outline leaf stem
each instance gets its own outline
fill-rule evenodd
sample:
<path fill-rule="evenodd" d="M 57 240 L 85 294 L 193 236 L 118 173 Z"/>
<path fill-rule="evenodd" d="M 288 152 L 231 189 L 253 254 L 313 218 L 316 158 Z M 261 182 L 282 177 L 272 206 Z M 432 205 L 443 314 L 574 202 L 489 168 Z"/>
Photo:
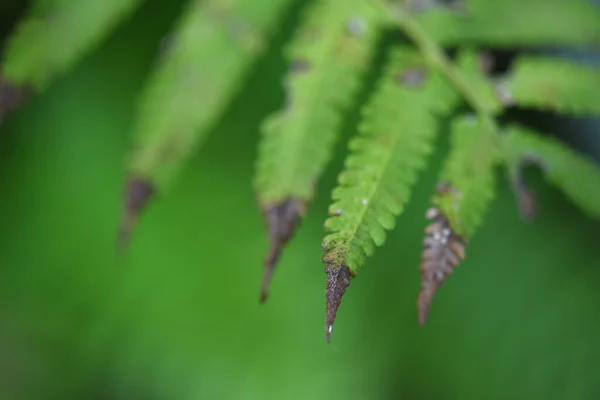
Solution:
<path fill-rule="evenodd" d="M 482 124 L 494 137 L 498 138 L 499 130 L 493 115 L 485 106 L 485 102 L 481 100 L 476 92 L 472 90 L 470 84 L 461 71 L 457 69 L 443 51 L 428 34 L 411 16 L 402 6 L 393 7 L 384 0 L 378 0 L 379 3 L 385 7 L 388 12 L 391 11 L 400 27 L 407 36 L 413 41 L 430 64 L 441 72 L 455 87 L 478 115 Z"/>

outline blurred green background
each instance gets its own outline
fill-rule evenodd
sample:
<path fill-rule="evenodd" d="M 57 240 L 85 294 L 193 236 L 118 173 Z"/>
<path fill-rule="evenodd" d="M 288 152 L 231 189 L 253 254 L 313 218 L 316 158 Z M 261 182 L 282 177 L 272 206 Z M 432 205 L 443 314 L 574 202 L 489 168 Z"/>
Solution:
<path fill-rule="evenodd" d="M 600 245 L 600 224 L 587 219 L 531 170 L 528 176 L 539 197 L 539 214 L 533 225 L 521 222 L 505 181 L 480 233 L 470 243 L 466 261 L 440 290 L 425 328 L 417 327 L 416 297 L 419 289 L 419 264 L 425 212 L 445 147 L 444 142 L 414 192 L 413 200 L 388 240 L 348 289 L 329 346 L 324 339 L 324 278 L 320 247 L 329 195 L 342 162 L 345 142 L 321 183 L 317 200 L 284 256 L 274 278 L 269 303 L 259 307 L 258 299 L 263 257 L 267 243 L 251 185 L 259 122 L 282 103 L 280 80 L 285 68 L 280 48 L 292 31 L 295 15 L 282 22 L 272 50 L 260 60 L 244 88 L 174 188 L 151 205 L 140 224 L 128 259 L 120 262 L 113 252 L 130 130 L 137 97 L 151 68 L 161 39 L 170 30 L 184 2 L 151 0 L 71 72 L 9 117 L 0 132 L 0 400 L 41 399 L 483 399 L 600 399 Z M 24 6 L 16 0 L 1 5 L 2 32 L 7 33 Z M 345 136 L 351 135 L 357 115 L 348 118 Z"/>

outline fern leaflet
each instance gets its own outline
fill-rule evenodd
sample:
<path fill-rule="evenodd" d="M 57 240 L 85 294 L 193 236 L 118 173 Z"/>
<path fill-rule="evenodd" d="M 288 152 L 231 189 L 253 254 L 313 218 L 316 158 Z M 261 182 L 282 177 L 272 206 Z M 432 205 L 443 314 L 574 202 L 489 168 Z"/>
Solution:
<path fill-rule="evenodd" d="M 428 217 L 433 223 L 427 227 L 421 266 L 422 286 L 418 302 L 419 310 L 419 323 L 424 324 L 435 293 L 440 286 L 464 257 L 464 247 L 481 223 L 495 192 L 495 167 L 501 158 L 496 138 L 476 118 L 462 117 L 452 122 L 451 149 L 441 173 L 437 189 L 432 201 L 434 207 L 428 211 Z"/>
<path fill-rule="evenodd" d="M 85 55 L 119 23 L 133 12 L 144 0 L 73 0 L 39 0 L 32 8 L 27 18 L 22 22 L 9 40 L 5 55 L 1 75 L 5 80 L 16 86 L 42 90 L 55 78 L 69 69 Z"/>
<path fill-rule="evenodd" d="M 520 172 L 523 166 L 530 163 L 540 167 L 547 181 L 560 190 L 575 204 L 591 217 L 600 219 L 600 169 L 598 165 L 584 156 L 567 147 L 562 143 L 554 139 L 542 136 L 524 127 L 512 124 L 507 128 L 506 147 L 506 161 L 511 179 L 516 180 L 520 179 Z"/>
<path fill-rule="evenodd" d="M 472 91 L 476 93 L 479 104 L 489 113 L 497 113 L 503 110 L 504 107 L 498 96 L 497 92 L 491 83 L 484 65 L 484 57 L 473 50 L 468 49 L 464 49 L 459 52 L 456 62 L 457 65 L 467 80 Z"/>
<path fill-rule="evenodd" d="M 266 217 L 271 244 L 266 260 L 261 299 L 266 300 L 269 281 L 282 248 L 292 235 L 297 221 L 304 212 L 306 205 L 312 198 L 315 184 L 330 158 L 344 112 L 351 105 L 365 71 L 368 67 L 373 55 L 378 30 L 375 11 L 369 6 L 368 0 L 325 0 L 314 4 L 308 11 L 305 22 L 301 26 L 289 48 L 290 70 L 285 79 L 287 99 L 283 109 L 268 117 L 263 127 L 263 136 L 259 146 L 255 183 L 260 205 Z"/>
<path fill-rule="evenodd" d="M 576 63 L 568 60 L 555 57 L 533 56 L 522 56 L 515 61 L 511 73 L 498 85 L 504 102 L 522 107 L 549 110 L 559 113 L 575 115 L 596 115 L 600 114 L 600 69 Z"/>
<path fill-rule="evenodd" d="M 383 245 L 386 238 L 385 231 L 394 228 L 396 218 L 402 211 L 409 199 L 412 186 L 416 180 L 418 171 L 426 165 L 426 159 L 431 152 L 438 127 L 435 114 L 448 112 L 456 103 L 458 96 L 442 76 L 426 69 L 426 61 L 412 49 L 398 49 L 392 53 L 385 75 L 379 83 L 378 88 L 365 108 L 358 136 L 353 139 L 349 145 L 351 153 L 346 160 L 344 170 L 339 176 L 339 184 L 332 193 L 333 203 L 329 209 L 330 217 L 324 225 L 330 233 L 323 242 L 325 268 L 327 275 L 327 308 L 326 333 L 329 340 L 333 323 L 344 292 L 351 279 L 374 252 L 376 247 Z"/>
<path fill-rule="evenodd" d="M 600 11 L 594 4 L 585 0 L 546 0 L 540 1 L 504 0 L 500 1 L 480 0 L 463 0 L 462 11 L 446 7 L 433 7 L 415 17 L 427 32 L 441 45 L 448 46 L 469 44 L 490 45 L 502 47 L 552 45 L 590 45 L 598 42 L 600 38 Z"/>
<path fill-rule="evenodd" d="M 146 188 L 143 192 L 148 193 L 162 190 L 167 186 L 206 136 L 208 129 L 218 118 L 234 94 L 252 63 L 265 48 L 265 42 L 281 16 L 289 0 L 255 0 L 251 2 L 241 0 L 224 2 L 219 0 L 193 0 L 174 34 L 173 40 L 150 79 L 143 94 L 134 129 L 134 147 L 130 156 L 129 174 L 130 178 L 125 196 L 125 207 L 120 242 L 124 244 L 141 209 L 148 199 L 140 203 L 135 210 L 126 206 L 131 203 L 126 197 L 140 191 L 135 187 Z"/>

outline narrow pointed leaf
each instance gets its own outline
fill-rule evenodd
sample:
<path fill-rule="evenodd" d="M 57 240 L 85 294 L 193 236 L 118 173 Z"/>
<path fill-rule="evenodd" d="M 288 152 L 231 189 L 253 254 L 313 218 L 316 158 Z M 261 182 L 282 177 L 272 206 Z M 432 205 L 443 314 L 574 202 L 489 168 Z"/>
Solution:
<path fill-rule="evenodd" d="M 134 146 L 130 156 L 128 174 L 131 181 L 143 181 L 157 192 L 164 190 L 174 179 L 193 153 L 197 150 L 213 124 L 221 115 L 228 103 L 236 93 L 253 63 L 266 48 L 267 42 L 290 0 L 256 0 L 250 1 L 192 0 L 188 6 L 155 70 L 152 74 L 142 95 L 140 107 L 135 120 L 134 133 Z"/>
<path fill-rule="evenodd" d="M 592 2 L 585 0 L 533 0 L 529 1 L 513 0 L 492 1 L 488 0 L 460 0 L 461 5 L 454 8 L 440 7 L 431 8 L 416 17 L 427 32 L 439 43 L 447 46 L 469 44 L 490 45 L 497 47 L 531 46 L 550 45 L 573 45 L 586 46 L 600 44 L 600 9 Z"/>
<path fill-rule="evenodd" d="M 412 187 L 432 150 L 438 129 L 436 114 L 448 112 L 457 102 L 457 95 L 437 73 L 427 70 L 425 61 L 412 50 L 402 48 L 395 51 L 376 91 L 365 108 L 359 133 L 350 143 L 351 153 L 346 160 L 344 170 L 339 176 L 339 183 L 332 193 L 333 203 L 329 209 L 331 217 L 325 222 L 325 227 L 330 233 L 323 241 L 324 257 L 329 281 L 345 267 L 353 277 L 377 248 L 385 243 L 386 231 L 393 228 L 397 217 L 403 210 L 409 200 Z M 341 301 L 341 295 L 331 299 L 332 291 L 328 290 L 327 315 L 335 315 Z M 333 322 L 333 318 L 328 318 L 325 332 L 330 332 Z"/>
<path fill-rule="evenodd" d="M 600 115 L 600 68 L 595 67 L 556 57 L 536 56 L 521 56 L 515 62 L 509 74 L 499 86 L 506 103 L 526 108 L 534 108 L 572 115 Z"/>
<path fill-rule="evenodd" d="M 506 160 L 511 179 L 519 174 L 524 165 L 531 164 L 540 167 L 547 181 L 560 190 L 576 205 L 585 213 L 592 218 L 600 219 L 600 166 L 591 159 L 571 149 L 555 139 L 543 136 L 527 128 L 516 125 L 512 125 L 507 128 L 506 149 L 507 153 Z"/>
<path fill-rule="evenodd" d="M 378 30 L 375 11 L 371 7 L 368 0 L 325 0 L 316 3 L 309 9 L 287 52 L 290 68 L 284 82 L 287 99 L 282 109 L 268 117 L 263 127 L 263 134 L 260 144 L 256 172 L 255 185 L 260 205 L 266 216 L 269 232 L 280 232 L 280 235 L 270 235 L 271 249 L 265 261 L 265 278 L 271 276 L 277 259 L 282 247 L 292 235 L 296 222 L 286 222 L 287 214 L 280 219 L 273 217 L 280 214 L 272 211 L 284 207 L 291 202 L 297 204 L 294 220 L 298 220 L 304 212 L 305 205 L 312 199 L 316 182 L 322 173 L 332 154 L 344 113 L 353 102 L 364 73 L 369 66 L 375 49 Z M 266 298 L 268 289 L 264 284 L 261 297 Z M 291 229 L 281 230 L 275 227 L 283 224 Z"/>
<path fill-rule="evenodd" d="M 500 160 L 499 146 L 494 134 L 474 117 L 460 117 L 452 123 L 451 150 L 444 164 L 432 202 L 434 207 L 428 212 L 428 218 L 433 222 L 427 227 L 421 266 L 421 290 L 418 303 L 420 324 L 424 324 L 433 298 L 438 288 L 465 256 L 465 245 L 480 225 L 495 194 L 495 167 Z"/>
<path fill-rule="evenodd" d="M 8 41 L 0 74 L 4 80 L 18 87 L 30 88 L 36 90 L 41 90 L 79 61 L 122 21 L 133 13 L 144 0 L 79 0 L 75 1 L 63 0 L 40 0 L 35 2 L 26 18 L 18 26 Z"/>
<path fill-rule="evenodd" d="M 490 78 L 487 74 L 484 56 L 473 50 L 469 49 L 462 49 L 459 53 L 456 62 L 457 66 L 461 71 L 469 83 L 471 90 L 477 93 L 478 98 L 480 102 L 487 111 L 491 113 L 497 113 L 502 111 L 504 107 L 501 101 L 495 86 L 491 82 Z"/>
<path fill-rule="evenodd" d="M 421 290 L 418 297 L 419 321 L 419 325 L 424 325 L 427 319 L 431 303 L 440 285 L 452 274 L 455 267 L 459 266 L 465 255 L 465 240 L 451 229 L 449 222 L 445 216 L 437 208 L 430 208 L 427 213 L 427 217 L 431 222 L 425 230 L 426 235 L 423 242 L 422 262 L 420 266 L 421 276 Z"/>

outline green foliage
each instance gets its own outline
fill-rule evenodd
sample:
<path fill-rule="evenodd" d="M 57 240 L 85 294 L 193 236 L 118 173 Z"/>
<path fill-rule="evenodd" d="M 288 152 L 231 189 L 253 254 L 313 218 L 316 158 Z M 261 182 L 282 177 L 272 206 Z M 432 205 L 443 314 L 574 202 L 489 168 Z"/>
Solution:
<path fill-rule="evenodd" d="M 535 46 L 548 45 L 571 45 L 585 46 L 597 43 L 600 39 L 600 27 L 597 8 L 587 0 L 533 0 L 529 1 L 515 0 L 494 1 L 490 0 L 457 0 L 458 6 L 454 8 L 437 7 L 416 17 L 424 28 L 437 43 L 448 46 L 465 45 L 491 45 L 497 47 Z"/>
<path fill-rule="evenodd" d="M 576 205 L 591 217 L 600 219 L 600 170 L 597 163 L 567 147 L 562 143 L 553 138 L 541 136 L 535 132 L 522 126 L 513 124 L 507 127 L 506 148 L 506 154 L 507 166 L 511 176 L 515 177 L 525 165 L 532 164 L 538 166 L 542 171 L 547 181 L 560 190 Z"/>
<path fill-rule="evenodd" d="M 255 185 L 261 204 L 278 203 L 288 198 L 295 198 L 303 202 L 309 201 L 313 196 L 315 182 L 321 174 L 331 156 L 338 134 L 343 115 L 353 101 L 362 78 L 373 57 L 378 30 L 376 14 L 367 0 L 350 0 L 345 2 L 326 0 L 314 4 L 309 8 L 287 51 L 287 57 L 290 67 L 284 82 L 287 98 L 283 108 L 267 118 L 263 127 L 263 137 L 260 144 L 256 172 Z"/>
<path fill-rule="evenodd" d="M 236 1 L 230 2 L 219 0 L 193 0 L 189 5 L 160 59 L 159 64 L 150 78 L 142 95 L 140 107 L 135 121 L 134 134 L 135 146 L 132 152 L 129 171 L 131 175 L 150 181 L 156 187 L 161 189 L 170 182 L 207 135 L 209 129 L 219 117 L 238 89 L 256 57 L 264 51 L 269 37 L 289 0 Z"/>
<path fill-rule="evenodd" d="M 442 169 L 440 177 L 440 187 L 431 202 L 449 219 L 451 229 L 458 235 L 468 238 L 472 236 L 480 224 L 491 200 L 494 196 L 495 174 L 494 168 L 499 159 L 499 149 L 492 135 L 476 117 L 463 117 L 454 120 L 451 129 L 451 150 Z"/>
<path fill-rule="evenodd" d="M 20 24 L 8 43 L 0 75 L 15 85 L 30 87 L 40 90 L 48 86 L 55 78 L 64 73 L 76 63 L 113 29 L 120 22 L 132 13 L 144 0 L 105 0 L 101 1 L 91 0 L 36 0 L 28 15 Z"/>
<path fill-rule="evenodd" d="M 499 96 L 496 88 L 490 84 L 490 80 L 486 73 L 484 65 L 487 60 L 485 55 L 480 54 L 474 49 L 465 48 L 458 54 L 456 62 L 457 66 L 467 79 L 469 85 L 477 94 L 482 107 L 490 113 L 497 113 L 503 111 L 503 105 Z"/>
<path fill-rule="evenodd" d="M 533 108 L 567 114 L 600 114 L 600 82 L 598 70 L 556 58 L 519 56 L 499 83 L 491 77 L 479 54 L 488 46 L 514 49 L 552 45 L 583 46 L 600 41 L 600 12 L 585 0 L 519 1 L 464 0 L 453 8 L 439 2 L 395 2 L 363 0 L 310 0 L 285 56 L 289 66 L 284 82 L 287 100 L 280 109 L 265 118 L 256 166 L 255 187 L 273 245 L 266 265 L 272 269 L 283 245 L 292 236 L 296 223 L 314 194 L 314 187 L 332 154 L 340 125 L 381 42 L 377 39 L 390 29 L 403 34 L 390 54 L 389 63 L 366 107 L 334 192 L 323 247 L 327 275 L 327 332 L 328 336 L 342 296 L 351 279 L 383 242 L 410 198 L 418 171 L 425 167 L 440 126 L 459 109 L 459 98 L 473 114 L 452 119 L 450 146 L 432 202 L 423 253 L 421 319 L 425 318 L 433 294 L 464 256 L 466 242 L 476 233 L 495 194 L 496 166 L 506 166 L 515 180 L 523 160 L 534 160 L 541 165 L 547 178 L 592 217 L 599 217 L 598 167 L 559 143 L 510 124 L 508 136 L 502 134 L 506 106 Z M 129 157 L 128 184 L 125 199 L 124 226 L 130 230 L 142 206 L 154 192 L 164 190 L 177 176 L 236 94 L 255 60 L 264 50 L 292 0 L 190 0 L 174 31 L 161 53 L 142 93 L 134 124 L 134 147 Z M 14 105 L 19 86 L 42 88 L 76 61 L 142 1 L 91 1 L 39 0 L 10 40 L 0 82 L 0 116 Z M 455 62 L 447 55 L 449 48 L 459 48 Z"/>
<path fill-rule="evenodd" d="M 331 217 L 325 222 L 325 228 L 332 233 L 324 239 L 323 246 L 325 253 L 323 261 L 336 267 L 346 265 L 354 274 L 374 252 L 376 247 L 383 245 L 386 237 L 385 231 L 395 227 L 395 219 L 402 211 L 409 200 L 412 187 L 417 178 L 417 172 L 426 166 L 428 157 L 431 153 L 439 126 L 436 115 L 448 113 L 457 99 L 457 95 L 438 72 L 428 69 L 422 57 L 411 49 L 399 48 L 393 52 L 384 75 L 370 101 L 365 107 L 359 133 L 349 144 L 351 152 L 339 177 L 339 184 L 334 190 L 332 196 L 334 201 L 329 210 Z"/>
<path fill-rule="evenodd" d="M 600 69 L 555 57 L 529 56 L 521 56 L 516 60 L 506 81 L 501 83 L 500 89 L 505 95 L 507 101 L 520 107 L 541 109 L 565 114 L 578 115 L 588 114 L 586 115 L 600 114 L 600 104 L 598 92 L 600 85 Z"/>

